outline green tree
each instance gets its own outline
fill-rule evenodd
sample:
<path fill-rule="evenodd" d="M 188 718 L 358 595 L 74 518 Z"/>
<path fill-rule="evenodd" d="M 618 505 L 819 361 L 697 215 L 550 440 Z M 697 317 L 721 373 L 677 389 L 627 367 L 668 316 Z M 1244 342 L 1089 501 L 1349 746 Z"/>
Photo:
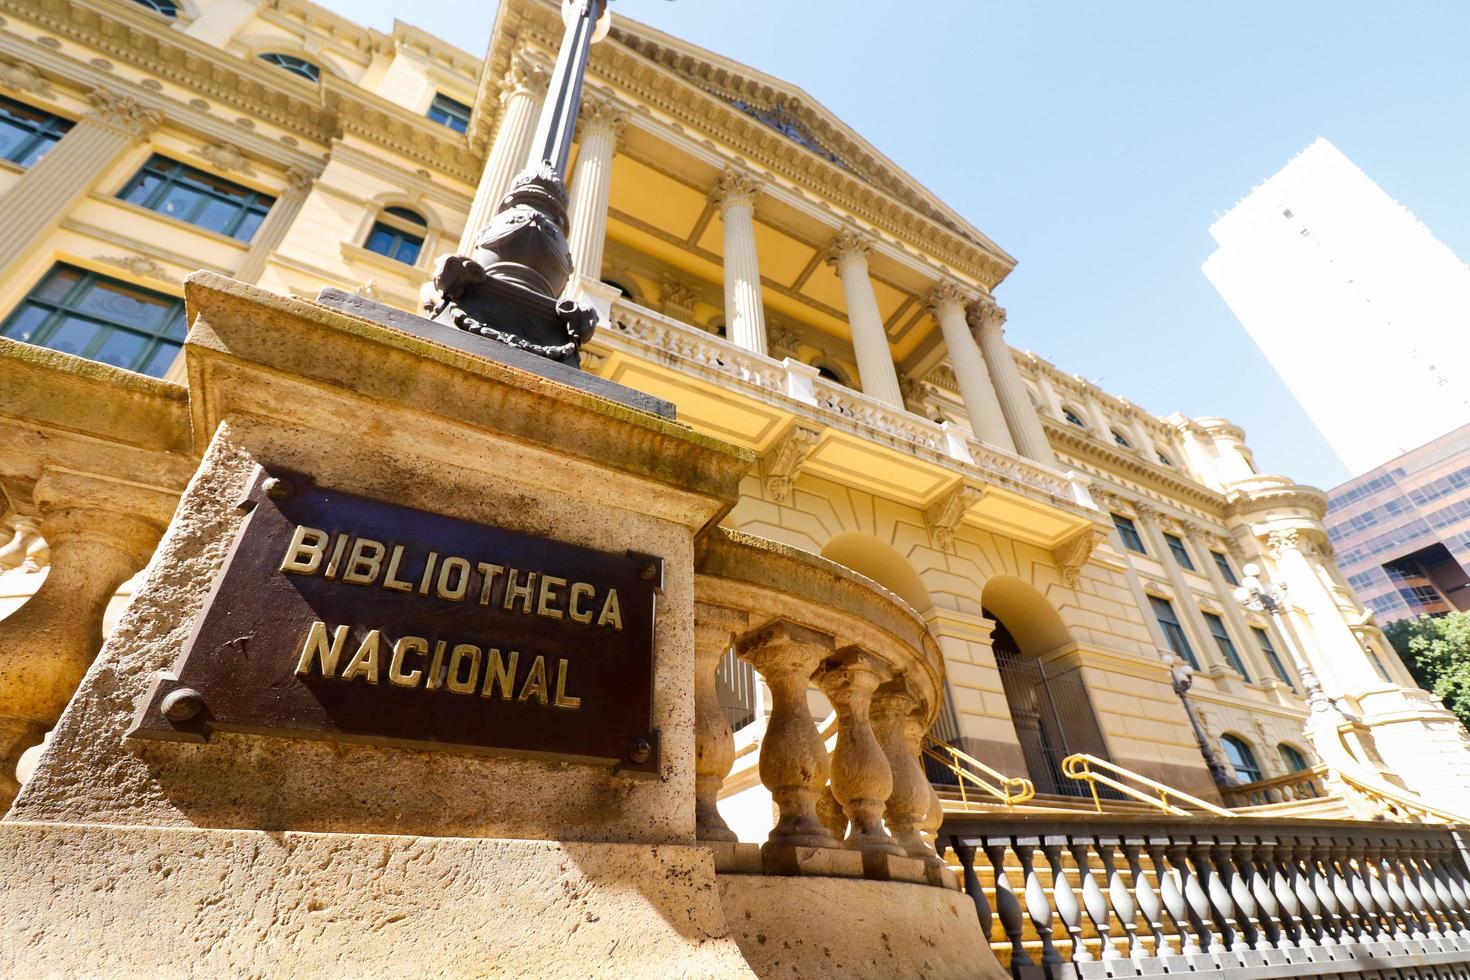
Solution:
<path fill-rule="evenodd" d="M 1442 698 L 1448 708 L 1470 728 L 1470 613 L 1458 612 L 1437 616 L 1422 616 L 1389 624 L 1384 631 L 1396 651 L 1422 686 Z"/>

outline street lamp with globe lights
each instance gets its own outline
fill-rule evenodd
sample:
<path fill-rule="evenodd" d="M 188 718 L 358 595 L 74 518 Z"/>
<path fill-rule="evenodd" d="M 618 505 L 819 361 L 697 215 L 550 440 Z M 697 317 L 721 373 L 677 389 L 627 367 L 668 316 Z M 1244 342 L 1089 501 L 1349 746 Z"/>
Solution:
<path fill-rule="evenodd" d="M 1234 592 L 1234 598 L 1247 609 L 1266 612 L 1272 619 L 1305 689 L 1307 703 L 1313 712 L 1335 710 L 1342 713 L 1333 700 L 1326 696 L 1318 677 L 1299 652 L 1286 623 L 1285 616 L 1287 593 L 1285 584 L 1269 583 L 1262 578 L 1262 570 L 1257 563 L 1248 563 L 1242 567 L 1243 577 L 1240 585 Z"/>

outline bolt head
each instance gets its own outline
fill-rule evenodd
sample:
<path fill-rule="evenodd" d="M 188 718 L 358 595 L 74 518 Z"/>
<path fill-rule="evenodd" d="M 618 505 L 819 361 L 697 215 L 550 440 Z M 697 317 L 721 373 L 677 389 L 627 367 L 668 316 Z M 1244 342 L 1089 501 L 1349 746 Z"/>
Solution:
<path fill-rule="evenodd" d="M 278 500 L 290 497 L 292 490 L 290 484 L 279 478 L 271 477 L 263 481 L 262 489 L 269 498 Z"/>
<path fill-rule="evenodd" d="M 160 710 L 164 717 L 173 722 L 182 722 L 195 717 L 205 707 L 202 695 L 194 689 L 185 687 L 172 691 L 162 699 Z"/>
<path fill-rule="evenodd" d="M 652 757 L 652 743 L 645 737 L 635 737 L 628 742 L 628 758 L 635 764 L 644 764 Z"/>
<path fill-rule="evenodd" d="M 640 573 L 640 577 L 645 581 L 654 581 L 657 577 L 657 569 L 655 565 L 651 563 L 644 566 Z"/>

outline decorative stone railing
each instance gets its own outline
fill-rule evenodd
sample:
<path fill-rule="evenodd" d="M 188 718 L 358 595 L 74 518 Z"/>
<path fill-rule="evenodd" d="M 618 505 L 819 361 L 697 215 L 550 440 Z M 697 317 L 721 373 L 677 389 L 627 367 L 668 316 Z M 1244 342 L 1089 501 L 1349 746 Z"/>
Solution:
<path fill-rule="evenodd" d="M 0 548 L 0 575 L 11 573 L 29 574 L 44 570 L 49 565 L 50 555 L 49 546 L 41 535 L 39 519 L 33 516 L 13 515 L 0 526 L 0 539 L 5 542 Z"/>
<path fill-rule="evenodd" d="M 1220 792 L 1227 806 L 1243 807 L 1320 799 L 1326 797 L 1329 792 L 1327 786 L 1328 770 L 1324 765 L 1275 777 L 1221 788 Z"/>
<path fill-rule="evenodd" d="M 809 422 L 848 431 L 954 469 L 960 474 L 1036 497 L 1081 516 L 1093 510 L 1087 481 L 968 437 L 949 422 L 937 423 L 818 376 L 815 368 L 789 358 L 781 361 L 742 348 L 711 333 L 626 301 L 614 302 L 609 323 L 597 332 L 589 348 L 594 360 L 616 352 L 668 366 L 686 374 L 710 380 L 763 402 L 776 405 Z"/>
<path fill-rule="evenodd" d="M 856 573 L 817 556 L 728 529 L 714 527 L 697 542 L 695 626 L 696 817 L 698 838 L 713 848 L 720 872 L 872 878 L 957 887 L 931 843 L 943 811 L 919 761 L 920 742 L 938 714 L 944 679 L 942 655 L 921 617 L 895 596 Z M 716 809 L 721 787 L 735 759 L 735 741 L 715 693 L 715 670 L 731 646 L 759 672 L 771 693 L 771 709 L 759 742 L 759 774 L 779 813 L 765 844 L 739 843 Z M 814 683 L 835 708 L 836 738 L 830 749 L 808 706 L 807 691 Z"/>
<path fill-rule="evenodd" d="M 1014 976 L 1103 978 L 1148 974 L 1229 971 L 1228 976 L 1345 975 L 1380 970 L 1387 974 L 1462 978 L 1470 961 L 1470 869 L 1466 865 L 1464 836 L 1455 829 L 1343 821 L 1161 821 L 1148 818 L 1058 818 L 1005 821 L 952 817 L 941 827 L 941 840 L 959 867 L 984 929 Z M 1403 967 L 1423 972 L 1388 973 Z"/>

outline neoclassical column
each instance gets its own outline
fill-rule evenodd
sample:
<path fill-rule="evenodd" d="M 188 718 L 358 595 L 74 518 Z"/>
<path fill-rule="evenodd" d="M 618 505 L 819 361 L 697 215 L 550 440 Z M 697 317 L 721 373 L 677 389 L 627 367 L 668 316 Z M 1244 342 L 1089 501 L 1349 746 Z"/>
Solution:
<path fill-rule="evenodd" d="M 1175 594 L 1175 605 L 1183 617 L 1181 622 L 1202 665 L 1221 664 L 1223 657 L 1205 623 L 1194 593 L 1166 544 L 1160 525 L 1160 511 L 1146 504 L 1136 502 L 1133 506 L 1144 534 L 1147 547 L 1163 568 Z"/>
<path fill-rule="evenodd" d="M 100 88 L 87 95 L 95 109 L 83 117 L 0 198 L 0 281 L 8 280 L 45 235 L 58 225 L 79 199 L 89 192 L 97 180 L 121 154 L 154 129 L 162 120 L 161 113 L 143 106 L 131 97 Z"/>
<path fill-rule="evenodd" d="M 867 239 L 851 229 L 846 229 L 837 235 L 827 248 L 827 261 L 835 266 L 842 282 L 853 345 L 859 371 L 861 388 L 864 393 L 902 410 L 904 404 L 886 332 L 873 290 L 869 273 L 868 258 L 872 245 Z"/>
<path fill-rule="evenodd" d="M 1009 347 L 1004 338 L 1005 311 L 988 295 L 984 295 L 968 309 L 968 318 L 975 331 L 1006 422 L 1017 448 L 1022 455 L 1047 465 L 1056 465 L 1056 460 L 1035 409 L 1028 396 Z"/>
<path fill-rule="evenodd" d="M 571 184 L 569 210 L 570 244 L 575 277 L 600 282 L 606 234 L 612 160 L 627 122 L 627 114 L 613 103 L 588 98 L 584 101 L 581 111 L 581 141 Z"/>
<path fill-rule="evenodd" d="M 745 349 L 763 354 L 767 353 L 767 339 L 754 226 L 754 205 L 759 186 L 753 178 L 732 168 L 724 172 L 717 180 L 711 198 L 719 207 L 723 225 L 725 311 L 727 339 Z"/>
<path fill-rule="evenodd" d="M 460 255 L 472 255 L 477 243 L 477 237 L 487 224 L 504 196 L 514 175 L 527 165 L 539 113 L 548 87 L 549 75 L 543 67 L 527 58 L 522 52 L 516 52 L 502 83 L 499 96 L 501 115 L 494 139 L 478 184 L 457 250 Z"/>
<path fill-rule="evenodd" d="M 249 250 L 233 277 L 244 282 L 257 283 L 269 259 L 279 248 L 299 213 L 312 186 L 319 173 L 293 166 L 286 171 L 287 186 L 272 206 L 265 219 L 257 229 L 251 241 Z"/>
<path fill-rule="evenodd" d="M 987 368 L 965 316 L 965 294 L 962 288 L 952 281 L 945 281 L 929 292 L 926 302 L 941 329 L 952 368 L 973 430 L 980 441 L 1015 452 L 1016 447 L 1007 425 Z"/>

